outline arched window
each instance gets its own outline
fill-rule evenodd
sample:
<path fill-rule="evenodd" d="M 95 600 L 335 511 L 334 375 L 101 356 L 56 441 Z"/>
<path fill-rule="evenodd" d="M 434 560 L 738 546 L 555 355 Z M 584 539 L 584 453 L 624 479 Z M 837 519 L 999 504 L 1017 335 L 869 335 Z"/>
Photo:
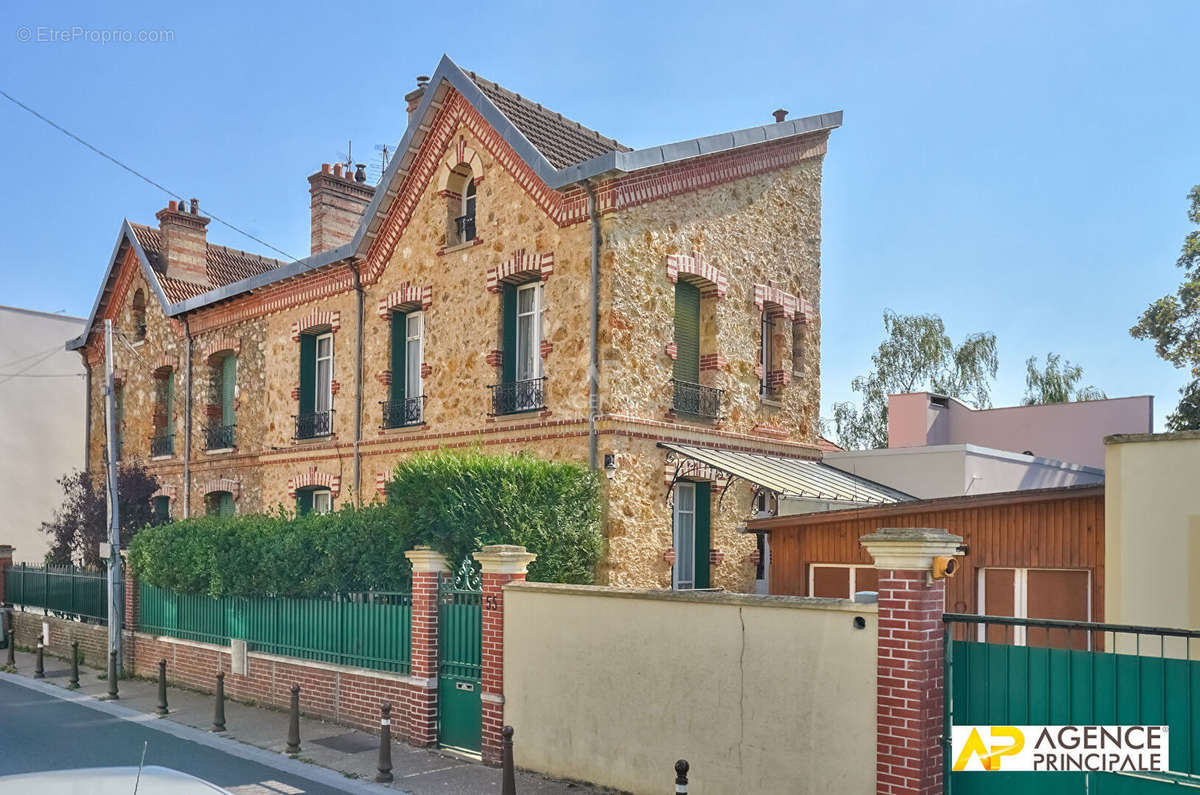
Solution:
<path fill-rule="evenodd" d="M 229 491 L 213 491 L 205 495 L 205 516 L 220 516 L 225 517 L 235 515 L 235 501 L 233 493 Z"/>
<path fill-rule="evenodd" d="M 146 309 L 145 296 L 142 289 L 136 290 L 133 298 L 132 307 L 135 341 L 145 340 L 146 336 Z"/>
<path fill-rule="evenodd" d="M 475 179 L 469 168 L 463 163 L 453 170 L 447 183 L 448 214 L 447 245 L 452 246 L 460 245 L 474 241 L 476 237 L 476 206 L 477 195 Z"/>
<path fill-rule="evenodd" d="M 332 491 L 328 488 L 317 487 L 296 490 L 296 514 L 302 516 L 310 513 L 325 514 L 332 512 Z"/>

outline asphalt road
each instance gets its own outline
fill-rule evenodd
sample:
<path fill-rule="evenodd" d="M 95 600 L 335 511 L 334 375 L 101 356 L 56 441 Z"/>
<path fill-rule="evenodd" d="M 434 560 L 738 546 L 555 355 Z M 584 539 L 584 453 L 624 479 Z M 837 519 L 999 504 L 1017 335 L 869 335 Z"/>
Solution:
<path fill-rule="evenodd" d="M 373 786 L 346 779 L 339 783 L 337 774 L 227 740 L 221 740 L 192 729 L 143 717 L 133 718 L 109 713 L 125 711 L 118 708 L 104 711 L 0 679 L 0 776 L 67 768 L 138 765 L 144 744 L 148 743 L 144 763 L 174 768 L 246 795 L 300 795 L 341 795 L 347 792 L 383 791 Z M 311 777 L 295 772 L 295 768 L 311 768 Z M 169 732 L 157 727 L 170 725 Z"/>

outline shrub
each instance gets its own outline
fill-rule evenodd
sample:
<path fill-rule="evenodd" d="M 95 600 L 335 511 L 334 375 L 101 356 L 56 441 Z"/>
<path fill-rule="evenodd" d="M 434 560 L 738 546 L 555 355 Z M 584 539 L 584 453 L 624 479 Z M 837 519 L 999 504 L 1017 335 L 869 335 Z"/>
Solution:
<path fill-rule="evenodd" d="M 474 450 L 463 452 L 441 451 L 416 455 L 399 463 L 387 488 L 387 503 L 396 509 L 407 535 L 444 553 L 455 567 L 465 556 L 487 544 L 520 544 L 539 556 L 529 568 L 529 580 L 590 584 L 604 544 L 600 526 L 600 489 L 597 475 L 576 464 L 549 461 L 525 455 L 487 455 Z"/>
<path fill-rule="evenodd" d="M 99 544 L 109 540 L 106 478 L 84 471 L 77 471 L 63 476 L 58 482 L 64 490 L 63 505 L 55 512 L 51 521 L 42 524 L 41 531 L 52 537 L 51 549 L 47 556 L 47 563 L 62 565 L 76 562 L 91 568 L 100 565 Z M 137 461 L 119 464 L 117 480 L 120 541 L 124 547 L 140 529 L 155 521 L 151 498 L 159 487 L 157 480 Z"/>

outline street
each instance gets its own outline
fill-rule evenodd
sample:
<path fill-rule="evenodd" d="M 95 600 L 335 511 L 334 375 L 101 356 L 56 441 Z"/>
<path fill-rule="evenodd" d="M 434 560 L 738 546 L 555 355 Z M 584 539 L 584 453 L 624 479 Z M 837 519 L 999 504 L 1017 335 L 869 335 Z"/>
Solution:
<path fill-rule="evenodd" d="M 0 714 L 4 731 L 0 732 L 0 776 L 47 770 L 107 766 L 137 766 L 146 742 L 145 764 L 169 767 L 203 778 L 241 795 L 268 795 L 272 793 L 333 795 L 348 792 L 382 792 L 382 788 L 344 778 L 339 774 L 232 741 L 216 738 L 201 731 L 144 716 L 125 717 L 110 713 L 114 706 L 93 701 L 70 701 L 0 678 Z M 281 768 L 303 768 L 305 773 L 286 772 Z"/>

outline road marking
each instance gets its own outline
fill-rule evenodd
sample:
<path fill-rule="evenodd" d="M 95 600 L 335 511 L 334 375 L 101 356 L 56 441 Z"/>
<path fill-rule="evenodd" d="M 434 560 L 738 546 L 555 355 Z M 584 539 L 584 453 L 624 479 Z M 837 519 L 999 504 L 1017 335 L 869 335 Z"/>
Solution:
<path fill-rule="evenodd" d="M 401 777 L 404 778 L 411 778 L 425 775 L 433 773 L 443 772 L 467 766 L 464 764 L 462 765 L 453 765 L 446 767 L 407 774 Z"/>
<path fill-rule="evenodd" d="M 286 795 L 300 795 L 304 790 L 293 787 L 282 782 L 271 780 L 260 782 L 263 786 L 270 788 Z"/>

